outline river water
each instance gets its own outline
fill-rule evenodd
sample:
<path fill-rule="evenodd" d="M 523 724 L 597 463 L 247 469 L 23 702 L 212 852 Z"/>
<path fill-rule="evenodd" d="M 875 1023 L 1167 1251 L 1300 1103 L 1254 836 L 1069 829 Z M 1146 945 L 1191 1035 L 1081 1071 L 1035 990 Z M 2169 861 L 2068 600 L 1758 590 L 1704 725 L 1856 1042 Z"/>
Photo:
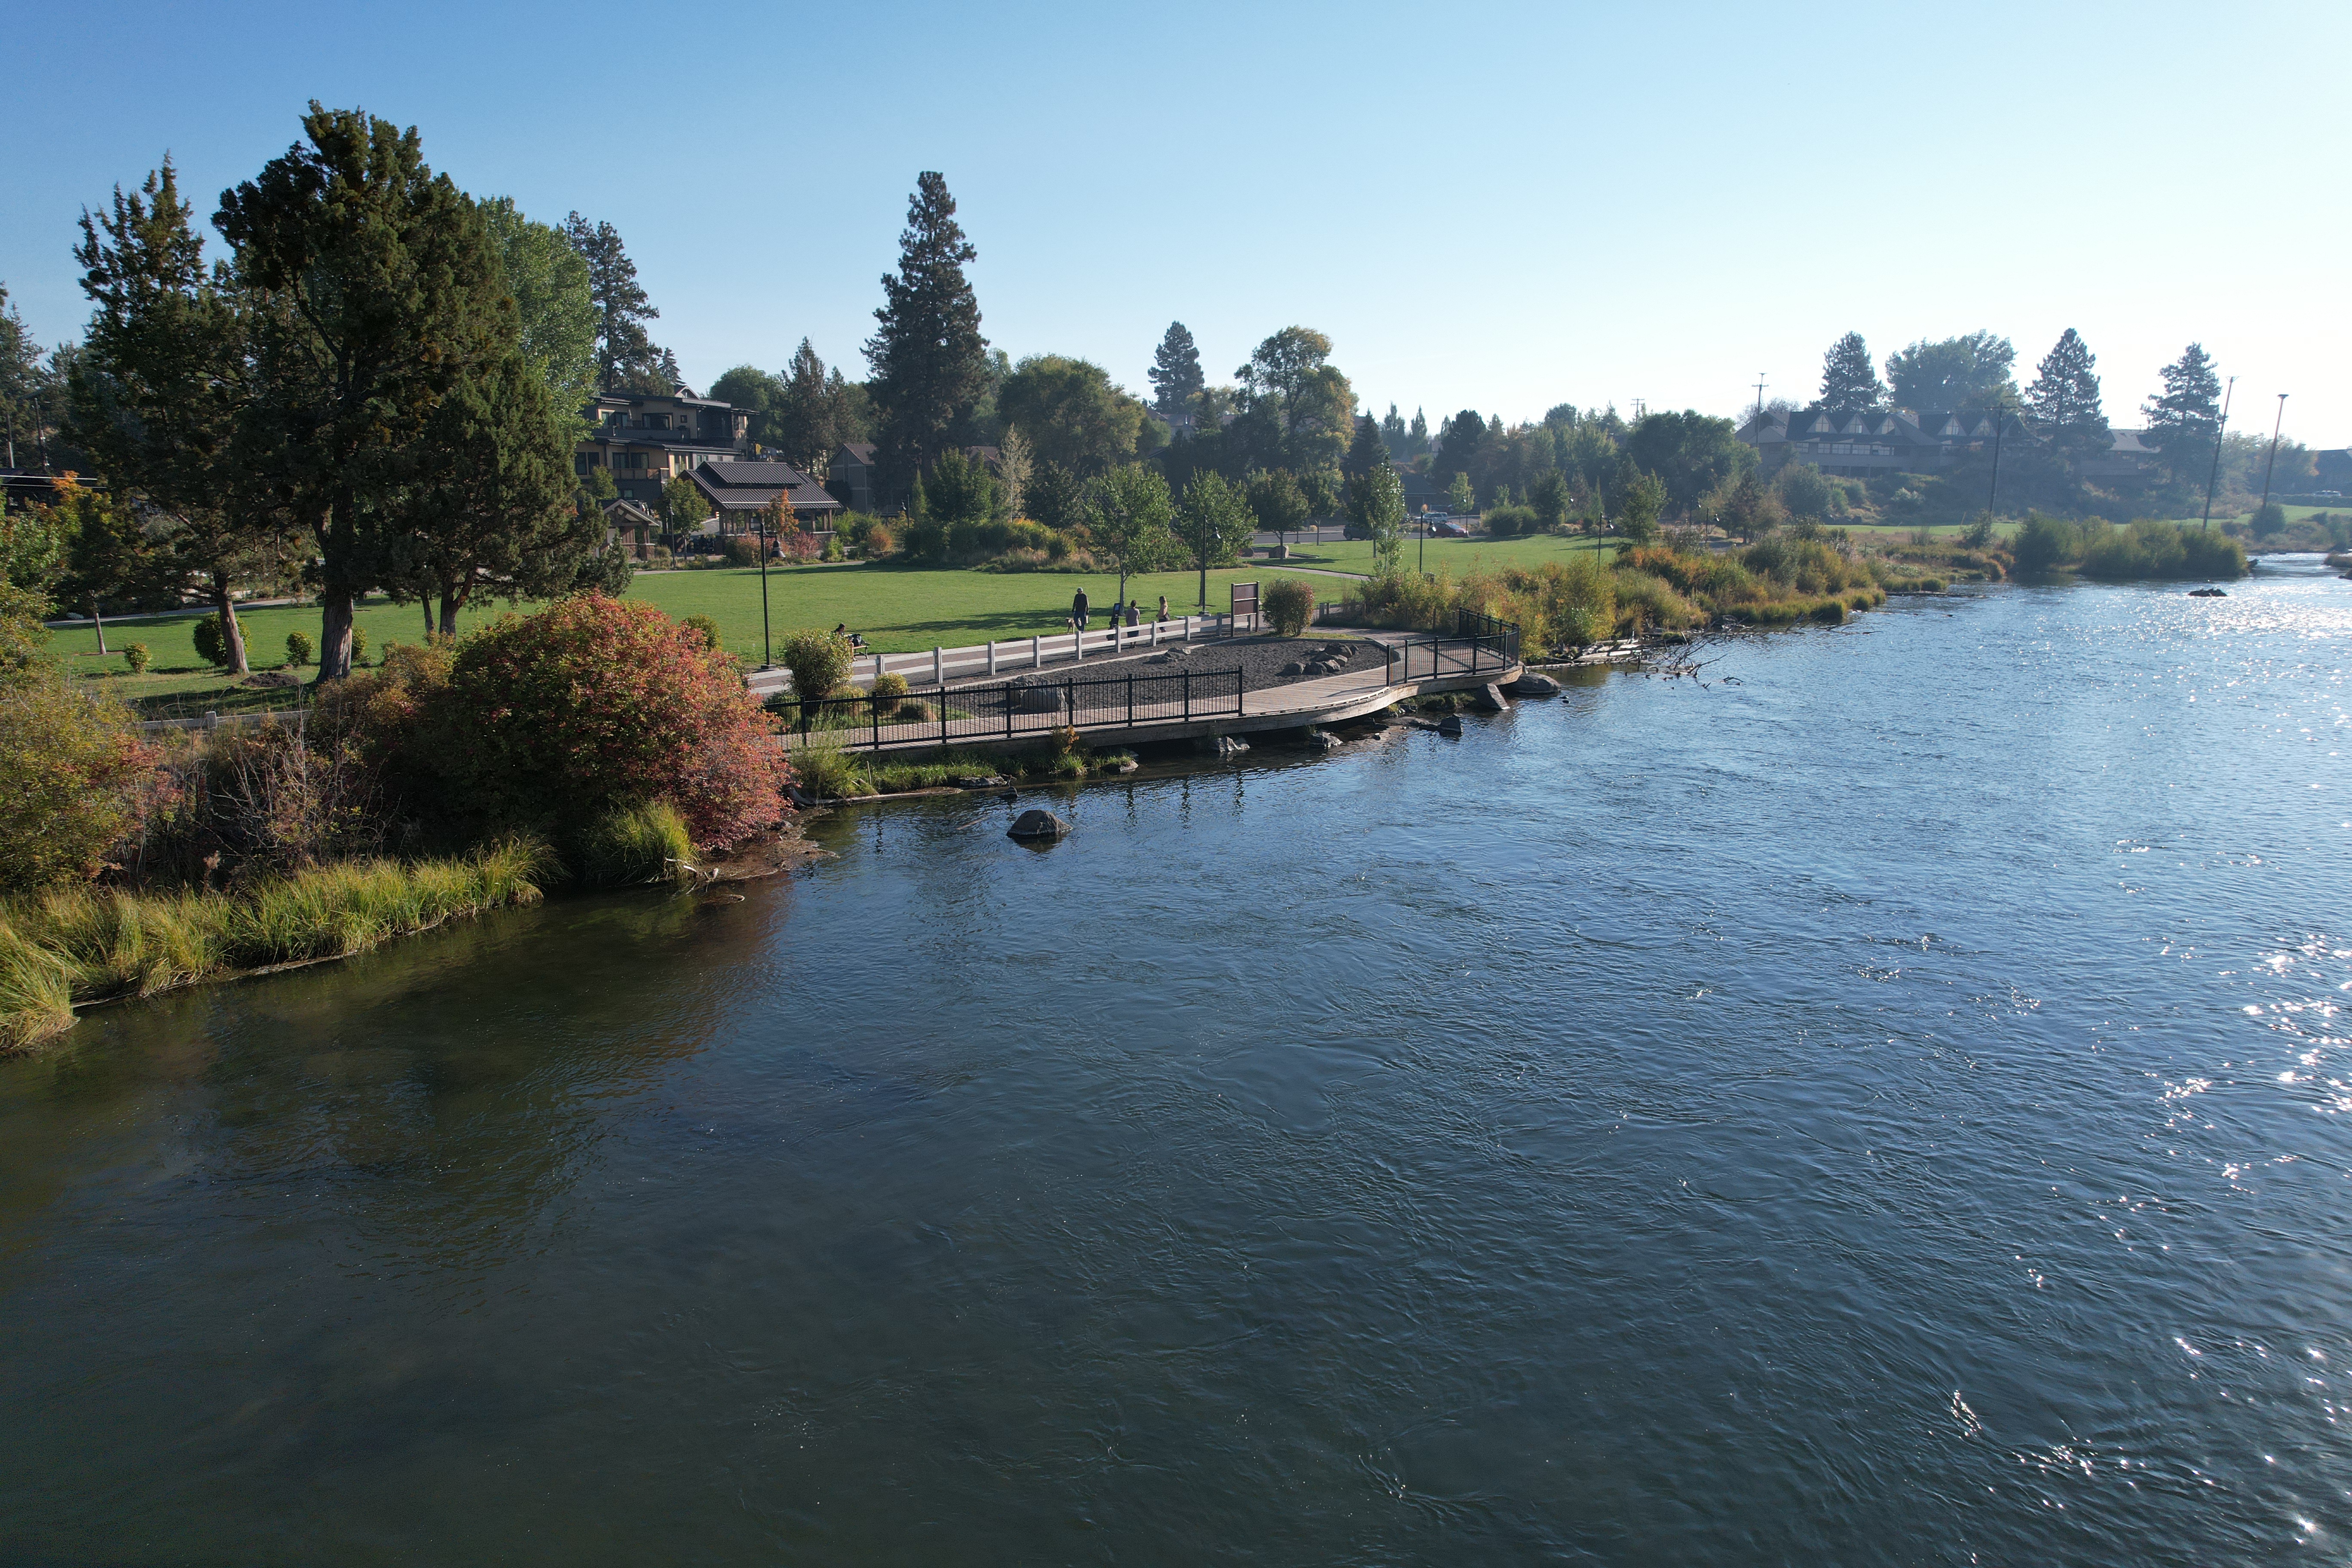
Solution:
<path fill-rule="evenodd" d="M 2298 560 L 2209 601 L 2158 587 L 1991 588 L 1710 651 L 1703 681 L 1608 675 L 1444 739 L 1404 731 L 1360 751 L 1085 789 L 1063 805 L 1077 832 L 1042 854 L 1003 837 L 1010 807 L 961 798 L 847 811 L 819 826 L 833 858 L 732 900 L 629 895 L 520 910 L 341 964 L 89 1016 L 64 1051 L 0 1066 L 0 1514 L 8 1560 L 128 1563 L 1038 1562 L 2271 1563 L 2352 1557 L 2352 894 L 2346 746 L 2352 585 Z"/>

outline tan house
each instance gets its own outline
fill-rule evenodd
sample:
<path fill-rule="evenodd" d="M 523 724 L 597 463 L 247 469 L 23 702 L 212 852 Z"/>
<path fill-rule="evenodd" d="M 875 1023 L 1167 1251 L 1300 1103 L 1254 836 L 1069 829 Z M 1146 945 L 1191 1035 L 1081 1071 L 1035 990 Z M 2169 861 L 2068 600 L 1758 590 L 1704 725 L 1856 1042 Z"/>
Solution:
<path fill-rule="evenodd" d="M 723 463 L 750 456 L 749 414 L 723 402 L 693 397 L 682 387 L 676 395 L 602 395 L 587 412 L 594 427 L 575 449 L 575 473 L 583 482 L 598 468 L 609 472 L 620 497 L 651 509 L 657 506 L 662 484 L 706 462 Z"/>

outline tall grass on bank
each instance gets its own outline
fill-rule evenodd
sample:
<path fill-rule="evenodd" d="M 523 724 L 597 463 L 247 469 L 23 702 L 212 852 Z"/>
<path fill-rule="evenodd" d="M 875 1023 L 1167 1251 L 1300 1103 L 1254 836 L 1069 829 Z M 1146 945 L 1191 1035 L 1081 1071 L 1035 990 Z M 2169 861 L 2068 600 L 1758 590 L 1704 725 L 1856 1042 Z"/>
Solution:
<path fill-rule="evenodd" d="M 694 875 L 693 848 L 688 826 L 678 811 L 666 801 L 657 800 L 615 809 L 581 834 L 567 856 L 568 868 L 583 886 L 600 888 L 626 887 L 690 879 Z"/>
<path fill-rule="evenodd" d="M 502 906 L 536 901 L 550 860 L 545 847 L 533 840 L 509 840 L 455 858 L 415 861 L 375 859 L 335 863 L 259 882 L 234 893 L 184 891 L 151 893 L 84 886 L 60 888 L 0 903 L 0 1050 L 19 1050 L 70 1027 L 75 1005 L 159 992 L 265 965 L 356 954 L 392 938 Z"/>

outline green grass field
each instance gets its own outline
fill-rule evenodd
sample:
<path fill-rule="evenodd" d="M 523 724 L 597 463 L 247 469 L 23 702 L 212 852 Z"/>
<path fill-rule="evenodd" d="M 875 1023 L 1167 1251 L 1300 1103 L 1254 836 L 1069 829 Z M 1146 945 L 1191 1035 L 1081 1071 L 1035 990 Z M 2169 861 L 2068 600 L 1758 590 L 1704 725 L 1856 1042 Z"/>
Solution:
<path fill-rule="evenodd" d="M 1063 632 L 1074 592 L 1086 588 L 1097 625 L 1118 585 L 1112 574 L 1003 574 L 851 564 L 773 568 L 768 574 L 768 622 L 775 643 L 794 630 L 846 623 L 879 651 L 914 651 Z M 107 622 L 108 656 L 98 658 L 96 631 L 79 627 L 54 633 L 50 651 L 72 670 L 154 717 L 289 706 L 299 700 L 293 692 L 236 687 L 195 657 L 194 616 L 179 616 Z M 707 613 L 719 624 L 724 647 L 756 665 L 761 655 L 761 581 L 755 569 L 641 574 L 630 593 L 677 618 Z M 286 665 L 285 637 L 296 629 L 319 637 L 319 612 L 312 606 L 256 608 L 241 613 L 252 667 L 258 671 Z M 425 620 L 419 607 L 371 599 L 356 616 L 373 660 L 390 642 L 422 642 Z M 1337 600 L 1349 585 L 1339 578 L 1287 573 L 1271 563 L 1210 573 L 1207 601 L 1212 614 L 1229 607 L 1231 584 L 1299 575 L 1314 585 L 1318 599 Z M 1166 594 L 1172 617 L 1195 608 L 1198 574 L 1171 572 L 1130 578 L 1128 592 L 1150 616 Z M 146 673 L 131 676 L 120 650 L 133 641 L 147 645 L 152 660 Z M 466 614 L 460 630 L 480 625 L 507 608 L 491 603 Z"/>
<path fill-rule="evenodd" d="M 1539 535 L 1501 541 L 1428 539 L 1424 557 L 1422 540 L 1409 538 L 1404 544 L 1404 561 L 1408 570 L 1419 567 L 1433 574 L 1443 569 L 1457 579 L 1476 568 L 1525 567 L 1567 560 L 1571 552 L 1591 551 L 1596 545 L 1589 539 Z M 1289 563 L 1361 574 L 1370 574 L 1373 548 L 1370 541 L 1335 542 L 1294 547 Z"/>

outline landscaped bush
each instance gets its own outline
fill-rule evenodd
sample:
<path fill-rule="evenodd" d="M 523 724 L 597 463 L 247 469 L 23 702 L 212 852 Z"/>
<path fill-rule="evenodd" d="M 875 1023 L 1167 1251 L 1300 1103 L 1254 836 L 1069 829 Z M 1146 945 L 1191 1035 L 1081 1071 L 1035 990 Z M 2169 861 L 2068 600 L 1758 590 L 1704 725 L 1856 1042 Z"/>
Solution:
<path fill-rule="evenodd" d="M 2012 541 L 2012 557 L 2020 573 L 2037 574 L 2052 572 L 2078 557 L 2079 537 L 2077 531 L 2065 522 L 2036 514 L 2030 515 Z"/>
<path fill-rule="evenodd" d="M 363 629 L 354 624 L 351 632 L 351 664 L 354 668 L 365 665 L 369 647 L 368 640 Z"/>
<path fill-rule="evenodd" d="M 921 700 L 909 700 L 899 702 L 896 711 L 895 721 L 903 724 L 920 724 L 929 722 L 935 716 L 930 705 Z"/>
<path fill-rule="evenodd" d="M 206 616 L 197 620 L 193 626 L 193 641 L 195 653 L 205 662 L 216 668 L 226 668 L 229 662 L 227 642 L 217 616 Z"/>
<path fill-rule="evenodd" d="M 719 624 L 714 617 L 706 614 L 696 614 L 686 616 L 681 624 L 695 630 L 702 636 L 708 648 L 714 650 L 719 650 L 722 645 Z"/>
<path fill-rule="evenodd" d="M 846 639 L 831 632 L 810 629 L 795 632 L 785 638 L 780 651 L 780 660 L 792 674 L 795 698 L 816 699 L 829 696 L 847 679 L 855 653 Z"/>
<path fill-rule="evenodd" d="M 132 674 L 143 673 L 149 666 L 152 657 L 150 648 L 143 643 L 126 644 L 122 650 L 129 669 Z"/>
<path fill-rule="evenodd" d="M 1314 593 L 1311 585 L 1301 578 L 1282 578 L 1271 584 L 1265 592 L 1262 603 L 1265 614 L 1279 636 L 1286 637 L 1298 637 L 1312 619 L 1314 609 Z"/>
<path fill-rule="evenodd" d="M 134 837 L 159 795 L 158 750 L 140 740 L 130 711 L 117 703 L 75 691 L 59 672 L 28 668 L 0 677 L 0 889 L 19 889 L 95 877 L 107 868 L 115 847 Z"/>
<path fill-rule="evenodd" d="M 2265 502 L 2254 511 L 2250 521 L 2252 533 L 2257 539 L 2269 539 L 2285 531 L 2287 521 L 2284 506 L 2276 502 Z"/>
<path fill-rule="evenodd" d="M 725 563 L 733 567 L 758 567 L 762 560 L 762 542 L 755 535 L 747 533 L 731 536 L 725 541 L 722 552 Z"/>
<path fill-rule="evenodd" d="M 876 712 L 878 719 L 888 720 L 897 710 L 909 689 L 908 683 L 903 675 L 891 671 L 885 671 L 873 679 L 871 689 Z"/>
<path fill-rule="evenodd" d="M 1490 508 L 1483 514 L 1488 534 L 1497 540 L 1538 532 L 1542 522 L 1533 507 L 1522 505 L 1502 505 Z"/>
<path fill-rule="evenodd" d="M 892 531 L 877 522 L 869 527 L 859 544 L 864 553 L 869 560 L 890 555 L 896 547 L 896 540 Z"/>
<path fill-rule="evenodd" d="M 297 630 L 287 633 L 286 645 L 289 663 L 298 668 L 310 665 L 314 656 L 314 644 L 307 633 Z M 217 637 L 218 630 L 215 626 L 214 635 Z M 220 662 L 226 662 L 225 651 L 223 658 Z M 202 651 L 201 641 L 198 651 Z"/>
<path fill-rule="evenodd" d="M 425 694 L 410 752 L 440 783 L 440 809 L 493 828 L 538 827 L 567 840 L 624 806 L 662 799 L 677 808 L 698 846 L 723 849 L 776 823 L 782 816 L 781 790 L 791 776 L 768 720 L 744 689 L 734 662 L 648 605 L 597 595 L 567 598 L 529 617 L 507 616 L 460 642 L 450 661 L 446 689 Z"/>

